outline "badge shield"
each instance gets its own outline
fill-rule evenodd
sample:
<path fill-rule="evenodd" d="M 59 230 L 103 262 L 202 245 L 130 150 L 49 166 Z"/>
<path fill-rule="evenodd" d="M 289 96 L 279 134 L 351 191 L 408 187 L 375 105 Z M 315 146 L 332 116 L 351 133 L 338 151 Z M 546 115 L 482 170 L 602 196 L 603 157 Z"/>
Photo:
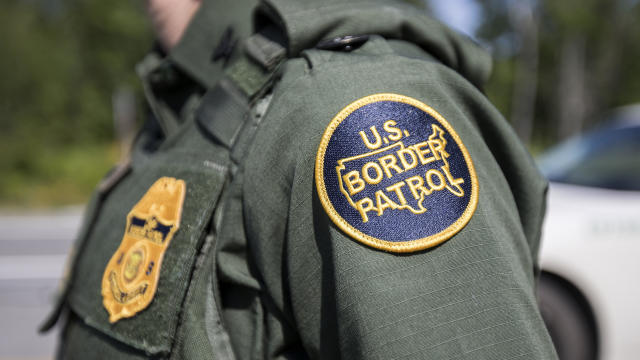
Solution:
<path fill-rule="evenodd" d="M 176 178 L 162 177 L 155 182 L 128 214 L 125 232 L 121 243 L 105 268 L 102 283 L 103 304 L 109 314 L 109 321 L 113 323 L 123 318 L 131 317 L 148 306 L 156 293 L 163 256 L 179 226 L 186 189 L 185 182 Z"/>

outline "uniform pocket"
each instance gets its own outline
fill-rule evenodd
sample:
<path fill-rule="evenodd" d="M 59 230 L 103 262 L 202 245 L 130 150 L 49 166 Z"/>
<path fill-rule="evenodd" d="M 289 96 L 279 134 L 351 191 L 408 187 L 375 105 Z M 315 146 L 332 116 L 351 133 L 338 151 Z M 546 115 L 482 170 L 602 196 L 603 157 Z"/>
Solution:
<path fill-rule="evenodd" d="M 87 232 L 81 252 L 77 256 L 72 280 L 67 297 L 67 302 L 75 317 L 91 328 L 113 339 L 151 355 L 169 354 L 179 321 L 183 301 L 188 288 L 196 260 L 210 221 L 226 179 L 226 166 L 210 166 L 214 163 L 208 160 L 208 167 L 197 161 L 177 162 L 169 156 L 159 156 L 141 166 L 132 168 L 131 172 L 112 189 L 102 205 L 91 229 Z M 165 176 L 185 181 L 185 191 L 180 224 L 169 243 L 160 266 L 156 291 L 150 303 L 130 317 L 121 318 L 112 324 L 109 320 L 109 314 L 103 305 L 102 280 L 108 263 L 121 244 L 127 225 L 127 216 L 157 180 Z M 65 339 L 67 349 L 73 348 L 73 339 Z M 144 218 L 144 214 L 138 214 L 138 218 Z M 146 264 L 142 271 L 147 270 Z"/>
<path fill-rule="evenodd" d="M 76 257 L 78 250 L 83 244 L 88 232 L 91 228 L 100 208 L 102 201 L 109 191 L 112 188 L 123 178 L 127 175 L 130 169 L 130 162 L 127 162 L 116 165 L 105 175 L 92 195 L 84 211 L 82 224 L 67 257 L 65 269 L 54 297 L 53 306 L 39 327 L 38 331 L 44 333 L 50 330 L 58 321 L 61 314 L 69 287 L 70 271 L 73 265 L 76 261 Z"/>

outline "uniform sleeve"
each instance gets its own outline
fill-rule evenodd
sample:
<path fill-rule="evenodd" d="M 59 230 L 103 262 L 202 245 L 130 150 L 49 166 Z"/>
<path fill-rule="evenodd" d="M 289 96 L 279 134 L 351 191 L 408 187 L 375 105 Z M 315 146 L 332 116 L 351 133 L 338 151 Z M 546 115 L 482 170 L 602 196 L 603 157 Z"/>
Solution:
<path fill-rule="evenodd" d="M 534 294 L 534 264 L 544 207 L 543 201 L 546 184 L 504 120 L 479 91 L 454 72 L 438 64 L 403 60 L 387 59 L 343 67 L 337 65 L 314 68 L 314 73 L 288 83 L 285 76 L 286 89 L 276 92 L 271 107 L 256 138 L 246 169 L 245 202 L 249 249 L 267 296 L 282 317 L 282 326 L 291 328 L 311 358 L 378 359 L 552 359 L 556 356 L 538 310 Z M 371 246 L 357 239 L 329 215 L 319 196 L 315 165 L 321 140 L 332 119 L 351 102 L 378 93 L 400 94 L 425 104 L 442 116 L 458 135 L 473 161 L 479 187 L 476 207 L 468 222 L 456 233 L 434 247 L 400 253 Z M 421 226 L 419 217 L 408 216 L 402 221 L 382 222 L 377 231 L 388 236 Z M 432 206 L 432 210 L 447 211 L 447 201 Z M 345 194 L 357 190 L 359 183 L 354 180 Z M 341 144 L 348 156 L 355 144 Z M 324 192 L 338 191 L 328 185 Z"/>

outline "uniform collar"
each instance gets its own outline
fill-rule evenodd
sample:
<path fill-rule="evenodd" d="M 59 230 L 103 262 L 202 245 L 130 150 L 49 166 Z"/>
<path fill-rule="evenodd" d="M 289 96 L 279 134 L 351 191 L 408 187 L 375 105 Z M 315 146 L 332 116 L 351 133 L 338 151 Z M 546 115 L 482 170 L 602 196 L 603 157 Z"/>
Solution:
<path fill-rule="evenodd" d="M 257 17 L 258 23 L 266 18 L 283 28 L 288 39 L 288 55 L 295 58 L 303 49 L 313 48 L 320 40 L 349 35 L 377 34 L 389 39 L 405 40 L 414 43 L 446 65 L 458 72 L 476 86 L 481 88 L 491 72 L 491 57 L 469 38 L 450 29 L 436 20 L 426 15 L 424 10 L 419 10 L 407 4 L 388 0 L 360 0 L 356 1 L 334 0 L 263 0 Z"/>
<path fill-rule="evenodd" d="M 255 6 L 257 0 L 235 0 L 231 2 L 212 0 L 204 0 L 177 45 L 166 55 L 158 45 L 136 66 L 136 71 L 141 79 L 147 101 L 157 121 L 165 135 L 171 135 L 189 113 L 184 111 L 185 107 L 193 103 L 207 90 L 213 87 L 222 77 L 225 66 L 238 56 L 240 50 L 238 45 L 240 40 L 249 37 L 251 28 L 251 11 Z M 221 53 L 226 56 L 214 56 Z"/>
<path fill-rule="evenodd" d="M 204 0 L 201 6 L 190 23 L 181 39 L 169 53 L 168 59 L 190 77 L 206 89 L 210 88 L 221 78 L 225 65 L 231 60 L 236 57 L 239 51 L 239 39 L 244 39 L 250 35 L 251 27 L 251 11 L 255 6 L 257 0 L 235 0 L 231 2 L 212 0 Z M 224 52 L 228 49 L 228 56 L 216 56 L 220 51 Z"/>

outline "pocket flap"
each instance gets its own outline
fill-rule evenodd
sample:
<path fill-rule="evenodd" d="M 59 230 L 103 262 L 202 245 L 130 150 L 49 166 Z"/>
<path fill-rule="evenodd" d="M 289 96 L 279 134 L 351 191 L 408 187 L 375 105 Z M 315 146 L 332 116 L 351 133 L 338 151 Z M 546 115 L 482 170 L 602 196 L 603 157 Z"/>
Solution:
<path fill-rule="evenodd" d="M 226 166 L 203 166 L 184 164 L 166 165 L 172 163 L 159 159 L 151 163 L 135 169 L 113 189 L 102 205 L 99 216 L 84 240 L 85 244 L 77 258 L 70 290 L 67 299 L 72 310 L 88 325 L 103 333 L 128 345 L 151 354 L 169 353 L 179 321 L 182 303 L 186 294 L 200 247 L 226 179 Z M 159 268 L 159 277 L 155 294 L 150 303 L 130 317 L 124 317 L 110 324 L 109 315 L 103 304 L 102 287 L 103 275 L 108 263 L 121 244 L 127 226 L 127 216 L 154 183 L 162 177 L 169 177 L 185 181 L 186 190 L 179 227 L 168 244 Z M 147 269 L 147 260 L 144 260 L 143 269 Z"/>

